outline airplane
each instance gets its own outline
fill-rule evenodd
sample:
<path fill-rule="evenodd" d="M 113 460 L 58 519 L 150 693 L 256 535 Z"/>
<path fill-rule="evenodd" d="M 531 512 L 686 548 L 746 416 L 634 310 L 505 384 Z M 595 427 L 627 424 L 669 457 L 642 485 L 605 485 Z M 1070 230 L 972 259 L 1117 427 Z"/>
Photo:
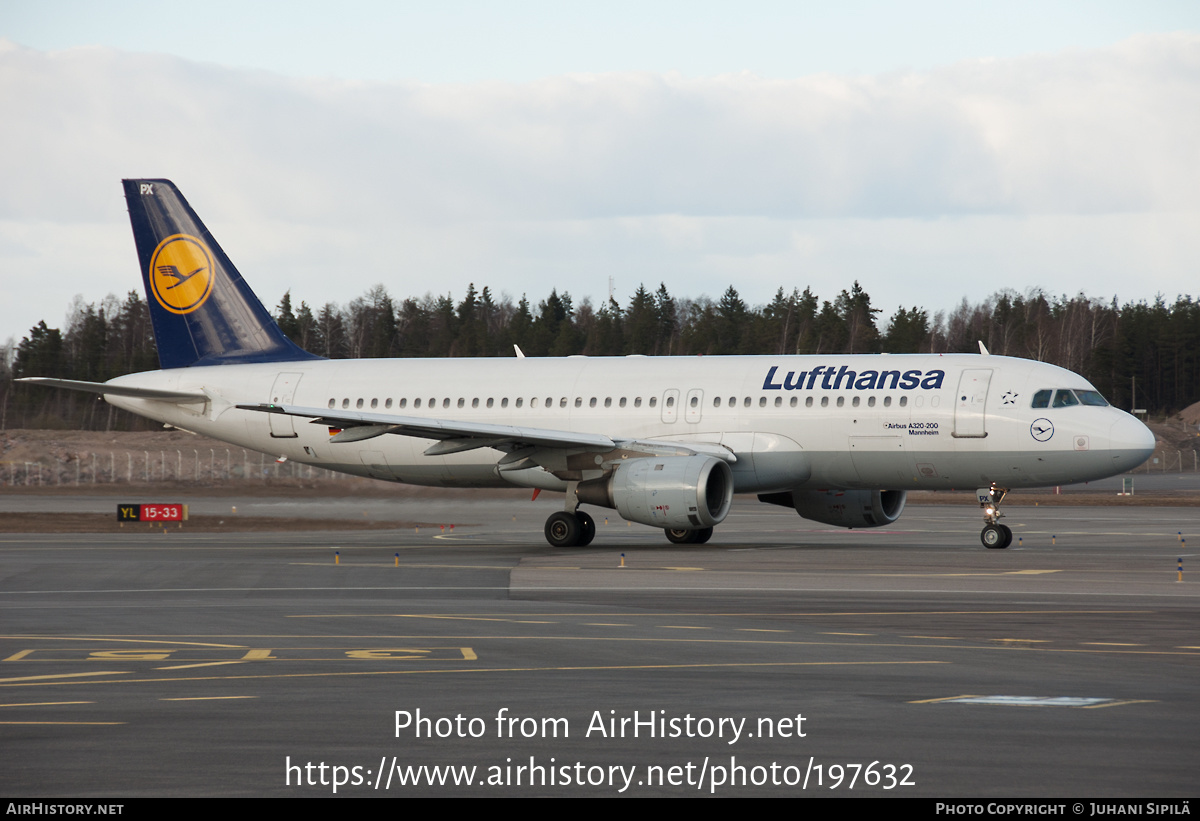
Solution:
<path fill-rule="evenodd" d="M 317 467 L 395 482 L 444 487 L 518 487 L 563 493 L 563 508 L 546 519 L 545 538 L 555 547 L 585 546 L 595 537 L 595 521 L 580 505 L 612 509 L 626 520 L 660 528 L 674 544 L 706 543 L 729 512 L 734 493 L 754 493 L 764 503 L 793 508 L 801 517 L 841 528 L 890 526 L 902 515 L 908 491 L 976 488 L 984 519 L 980 539 L 985 548 L 1005 549 L 1014 538 L 999 509 L 1008 490 L 1092 481 L 1134 469 L 1154 453 L 1155 437 L 1138 419 L 1113 407 L 1082 376 L 1042 362 L 981 354 L 533 358 L 443 359 L 328 360 L 302 350 L 287 338 L 175 185 L 166 179 L 129 179 L 123 183 L 162 369 L 97 383 L 35 377 L 23 381 L 96 393 L 119 407 L 177 428 Z"/>

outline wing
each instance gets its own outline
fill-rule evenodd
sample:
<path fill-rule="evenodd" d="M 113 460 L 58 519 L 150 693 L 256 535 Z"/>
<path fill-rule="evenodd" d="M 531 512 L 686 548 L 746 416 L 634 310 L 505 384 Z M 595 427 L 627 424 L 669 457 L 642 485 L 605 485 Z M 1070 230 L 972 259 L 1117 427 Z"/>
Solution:
<path fill-rule="evenodd" d="M 428 418 L 343 410 L 333 410 L 269 404 L 236 405 L 239 409 L 310 418 L 314 423 L 342 430 L 329 440 L 334 443 L 361 441 L 388 433 L 440 440 L 439 444 L 455 443 L 453 449 L 448 446 L 431 448 L 426 455 L 435 455 L 483 447 L 493 447 L 507 443 L 561 447 L 613 448 L 615 440 L 602 435 L 481 423 L 453 422 Z"/>
<path fill-rule="evenodd" d="M 502 471 L 541 466 L 553 471 L 565 469 L 570 456 L 587 453 L 606 454 L 618 451 L 643 454 L 674 455 L 701 453 L 735 463 L 736 458 L 728 449 L 716 444 L 667 442 L 651 440 L 616 439 L 605 435 L 582 432 L 448 420 L 344 410 L 309 408 L 286 405 L 254 404 L 237 405 L 238 409 L 310 418 L 313 423 L 339 430 L 329 440 L 334 444 L 361 441 L 386 434 L 393 434 L 438 440 L 423 452 L 428 456 L 446 455 L 485 447 L 504 451 L 507 455 L 499 460 L 498 465 Z"/>

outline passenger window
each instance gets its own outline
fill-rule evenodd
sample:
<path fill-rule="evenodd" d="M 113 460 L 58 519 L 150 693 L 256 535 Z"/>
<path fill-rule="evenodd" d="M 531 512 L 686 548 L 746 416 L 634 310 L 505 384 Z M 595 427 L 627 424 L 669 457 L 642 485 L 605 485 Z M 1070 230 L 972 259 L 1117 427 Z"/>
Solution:
<path fill-rule="evenodd" d="M 634 401 L 634 407 L 641 407 L 642 402 L 642 398 L 640 397 L 636 397 Z"/>
<path fill-rule="evenodd" d="M 901 396 L 899 402 L 899 407 L 903 407 L 907 406 L 908 400 L 907 396 Z"/>
<path fill-rule="evenodd" d="M 884 407 L 890 407 L 892 400 L 890 396 L 886 396 L 888 397 L 884 397 L 883 404 Z"/>
<path fill-rule="evenodd" d="M 714 397 L 713 403 L 713 407 L 717 408 L 721 406 L 721 398 L 719 397 Z"/>
<path fill-rule="evenodd" d="M 537 397 L 533 397 L 530 401 L 530 408 L 538 408 L 538 401 L 539 401 Z"/>
<path fill-rule="evenodd" d="M 559 406 L 562 408 L 566 408 L 568 403 L 567 397 L 561 397 L 560 399 Z"/>
<path fill-rule="evenodd" d="M 813 407 L 814 401 L 813 396 L 806 397 L 805 406 L 809 408 Z"/>
<path fill-rule="evenodd" d="M 693 396 L 690 401 L 690 405 L 694 408 L 698 406 L 699 400 L 697 396 Z"/>
<path fill-rule="evenodd" d="M 597 398 L 595 397 L 591 397 L 589 403 L 589 407 L 594 409 L 597 405 Z"/>
<path fill-rule="evenodd" d="M 578 408 L 582 407 L 582 397 L 576 397 L 575 400 L 574 405 L 577 409 Z"/>
<path fill-rule="evenodd" d="M 515 407 L 519 408 L 523 406 L 524 401 L 523 397 L 518 397 L 515 401 Z"/>
<path fill-rule="evenodd" d="M 876 403 L 876 397 L 872 396 L 868 398 L 868 407 L 874 407 Z"/>
<path fill-rule="evenodd" d="M 760 396 L 759 405 L 761 407 L 766 407 L 767 403 L 766 397 L 765 396 L 761 397 Z"/>
<path fill-rule="evenodd" d="M 420 409 L 419 408 L 421 407 L 422 401 L 419 397 L 414 400 L 414 408 Z"/>
<path fill-rule="evenodd" d="M 845 397 L 839 396 L 837 399 L 837 407 L 843 407 L 845 403 Z"/>
<path fill-rule="evenodd" d="M 362 398 L 358 398 L 356 404 L 356 408 L 358 409 L 362 409 L 364 405 L 364 399 Z"/>
<path fill-rule="evenodd" d="M 828 407 L 829 403 L 829 399 L 828 396 L 823 396 L 821 399 L 821 407 Z"/>
<path fill-rule="evenodd" d="M 612 400 L 611 397 L 606 397 L 604 401 L 604 407 L 606 408 L 610 408 L 612 404 Z"/>
<path fill-rule="evenodd" d="M 494 407 L 494 399 L 490 397 L 489 397 L 486 402 L 486 407 L 490 409 Z"/>
<path fill-rule="evenodd" d="M 371 409 L 377 409 L 378 407 L 378 399 L 376 398 L 372 398 L 370 405 Z"/>
<path fill-rule="evenodd" d="M 675 401 L 674 396 L 669 396 L 666 400 L 666 407 L 670 408 L 674 407 Z"/>
<path fill-rule="evenodd" d="M 648 406 L 652 408 L 657 406 L 657 397 L 650 397 L 648 402 Z"/>
<path fill-rule="evenodd" d="M 1048 408 L 1053 391 L 1048 389 L 1037 391 L 1033 398 L 1031 407 L 1035 409 L 1043 409 Z"/>
<path fill-rule="evenodd" d="M 399 400 L 398 407 L 402 409 L 406 407 L 407 403 L 407 398 L 403 398 Z M 417 400 L 418 406 L 419 404 L 419 400 Z"/>
<path fill-rule="evenodd" d="M 744 398 L 743 405 L 744 407 L 749 408 L 751 405 L 751 398 L 747 396 L 747 397 Z"/>
<path fill-rule="evenodd" d="M 795 408 L 798 406 L 798 399 L 796 396 L 792 396 L 790 400 L 790 407 Z"/>
<path fill-rule="evenodd" d="M 619 401 L 619 407 L 624 408 L 626 407 L 627 401 L 626 397 L 621 397 Z"/>
<path fill-rule="evenodd" d="M 328 407 L 330 409 L 334 409 L 336 404 L 336 399 L 332 398 L 329 400 Z"/>
<path fill-rule="evenodd" d="M 507 397 L 505 397 L 501 399 L 501 408 L 507 408 L 508 404 L 509 401 Z"/>
<path fill-rule="evenodd" d="M 545 401 L 545 406 L 550 409 L 553 405 L 553 397 L 547 397 Z M 565 397 L 561 399 L 560 406 L 562 407 L 566 407 L 566 399 Z"/>
<path fill-rule="evenodd" d="M 1071 391 L 1061 389 L 1056 391 L 1053 403 L 1053 408 L 1061 408 L 1073 406 L 1079 404 L 1079 402 Z"/>
<path fill-rule="evenodd" d="M 393 402 L 392 398 L 389 397 L 386 401 L 385 404 L 385 408 L 390 409 L 391 409 Z"/>

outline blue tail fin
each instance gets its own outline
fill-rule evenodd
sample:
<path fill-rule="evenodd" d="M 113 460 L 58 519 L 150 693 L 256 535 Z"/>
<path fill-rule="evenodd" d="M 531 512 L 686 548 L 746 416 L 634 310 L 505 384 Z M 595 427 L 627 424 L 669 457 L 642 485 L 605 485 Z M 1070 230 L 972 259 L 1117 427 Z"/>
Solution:
<path fill-rule="evenodd" d="M 162 369 L 215 364 L 306 360 L 320 358 L 301 349 L 286 337 L 173 183 L 160 179 L 123 180 L 123 182 Z"/>

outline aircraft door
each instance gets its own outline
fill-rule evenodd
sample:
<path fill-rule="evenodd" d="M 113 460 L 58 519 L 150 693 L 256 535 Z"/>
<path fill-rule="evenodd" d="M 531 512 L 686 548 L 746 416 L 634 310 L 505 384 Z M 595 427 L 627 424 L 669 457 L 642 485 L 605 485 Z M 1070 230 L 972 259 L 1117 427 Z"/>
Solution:
<path fill-rule="evenodd" d="M 967 369 L 962 372 L 955 400 L 954 430 L 952 436 L 956 438 L 983 438 L 987 436 L 986 425 L 986 404 L 992 369 Z"/>
<path fill-rule="evenodd" d="M 361 450 L 359 454 L 361 462 L 367 469 L 370 476 L 377 479 L 390 479 L 394 478 L 387 460 L 382 451 L 373 451 Z"/>
<path fill-rule="evenodd" d="M 685 419 L 688 423 L 695 424 L 701 421 L 703 406 L 703 390 L 699 389 L 692 389 L 688 391 L 685 403 Z"/>
<path fill-rule="evenodd" d="M 669 389 L 663 393 L 662 402 L 661 417 L 663 422 L 670 424 L 676 421 L 678 414 L 679 392 L 677 389 Z"/>
<path fill-rule="evenodd" d="M 873 482 L 879 477 L 888 477 L 903 486 L 913 480 L 916 471 L 913 456 L 906 451 L 904 438 L 899 436 L 849 436 L 851 459 L 860 481 L 865 477 Z M 884 487 L 890 486 L 885 480 Z"/>
<path fill-rule="evenodd" d="M 276 378 L 271 389 L 271 393 L 268 400 L 270 404 L 281 405 L 292 404 L 296 388 L 303 374 L 295 373 L 279 373 Z M 281 414 L 268 414 L 271 438 L 298 438 L 294 425 L 293 417 Z"/>

